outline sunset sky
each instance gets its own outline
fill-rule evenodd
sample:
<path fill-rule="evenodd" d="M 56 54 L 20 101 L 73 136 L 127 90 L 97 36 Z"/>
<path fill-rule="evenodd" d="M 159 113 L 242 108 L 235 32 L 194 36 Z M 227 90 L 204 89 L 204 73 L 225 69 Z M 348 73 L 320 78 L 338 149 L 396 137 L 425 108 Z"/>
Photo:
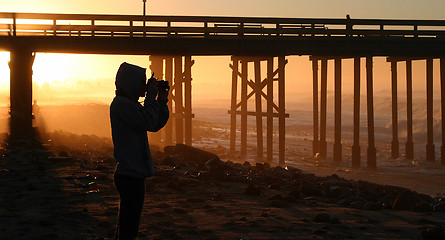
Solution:
<path fill-rule="evenodd" d="M 443 12 L 445 8 L 445 1 L 437 0 L 375 0 L 371 1 L 359 0 L 273 0 L 227 0 L 223 1 L 197 0 L 148 0 L 148 13 L 158 15 L 252 16 L 319 18 L 344 18 L 347 13 L 353 18 L 429 19 L 445 19 Z M 44 83 L 66 86 L 81 80 L 109 82 L 104 89 L 93 89 L 94 92 L 111 92 L 105 101 L 113 96 L 113 80 L 117 68 L 121 62 L 126 61 L 146 67 L 150 64 L 147 56 L 111 56 L 37 53 L 37 57 L 34 65 L 34 82 L 41 87 Z M 71 1 L 49 0 L 1 0 L 1 11 L 6 12 L 76 13 L 109 14 L 142 14 L 142 0 L 81 0 Z M 193 93 L 196 101 L 211 99 L 228 99 L 230 95 L 230 84 L 231 76 L 229 67 L 230 57 L 194 57 L 196 62 L 193 68 Z M 296 96 L 310 97 L 312 83 L 311 66 L 306 55 L 302 57 L 289 57 L 289 63 L 286 70 L 286 78 L 287 95 L 290 100 Z M 381 58 L 375 61 L 376 76 L 375 85 L 375 91 L 389 90 L 389 65 Z M 9 79 L 9 70 L 7 64 L 9 57 L 8 53 L 0 53 L 0 87 L 5 86 Z M 415 90 L 424 90 L 425 69 L 423 61 L 415 64 L 414 74 L 416 78 L 414 85 Z M 343 68 L 344 76 L 343 84 L 345 93 L 352 93 L 352 61 L 346 61 Z M 399 80 L 402 90 L 404 89 L 403 68 L 400 68 L 401 76 Z M 435 75 L 439 76 L 436 68 Z M 331 80 L 334 74 L 330 74 Z"/>

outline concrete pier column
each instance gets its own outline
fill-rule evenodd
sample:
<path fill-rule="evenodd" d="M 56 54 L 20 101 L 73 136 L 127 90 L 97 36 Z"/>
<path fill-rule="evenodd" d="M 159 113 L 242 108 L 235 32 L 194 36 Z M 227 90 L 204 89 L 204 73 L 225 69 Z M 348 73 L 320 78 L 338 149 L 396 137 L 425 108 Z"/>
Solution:
<path fill-rule="evenodd" d="M 433 126 L 433 59 L 428 57 L 426 61 L 427 75 L 426 83 L 427 87 L 426 86 L 427 94 L 427 135 L 426 156 L 426 160 L 429 161 L 435 161 L 435 148 L 433 140 L 433 135 L 434 131 Z"/>
<path fill-rule="evenodd" d="M 11 116 L 10 123 L 10 133 L 12 138 L 30 137 L 34 136 L 32 125 L 32 77 L 33 73 L 32 68 L 35 56 L 35 53 L 28 49 L 18 48 L 11 51 L 9 64 L 10 70 L 10 112 Z"/>
<path fill-rule="evenodd" d="M 247 80 L 248 72 L 248 64 L 247 59 L 241 59 L 241 151 L 240 151 L 242 156 L 246 156 L 247 154 L 247 115 L 248 117 L 247 108 L 247 92 L 248 82 L 247 84 L 248 78 Z"/>
<path fill-rule="evenodd" d="M 354 114 L 353 129 L 354 129 L 352 152 L 352 166 L 355 167 L 360 167 L 360 111 L 360 61 L 360 57 L 355 57 L 354 60 L 354 109 L 353 116 Z"/>
<path fill-rule="evenodd" d="M 174 82 L 174 91 L 175 113 L 175 127 L 176 139 L 176 143 L 184 143 L 184 124 L 183 101 L 183 86 L 184 78 L 182 68 L 183 70 L 183 65 L 182 57 L 174 57 L 174 67 L 175 71 Z"/>
<path fill-rule="evenodd" d="M 184 73 L 184 122 L 185 144 L 191 146 L 192 144 L 192 120 L 193 116 L 192 111 L 192 76 L 191 69 L 194 63 L 194 60 L 192 60 L 191 56 L 185 56 Z"/>
<path fill-rule="evenodd" d="M 340 58 L 335 58 L 335 93 L 335 104 L 334 108 L 335 112 L 334 121 L 334 141 L 333 156 L 333 160 L 336 162 L 340 162 L 342 158 L 342 154 L 341 133 L 341 102 L 342 98 L 341 89 L 341 83 L 342 63 L 342 59 Z"/>
<path fill-rule="evenodd" d="M 235 153 L 236 145 L 236 124 L 237 94 L 238 78 L 239 72 L 238 67 L 239 69 L 239 60 L 236 56 L 232 56 L 232 63 L 230 66 L 232 70 L 232 79 L 231 100 L 231 107 L 230 116 L 231 120 L 230 141 L 230 151 L 232 154 Z"/>
<path fill-rule="evenodd" d="M 258 60 L 254 61 L 254 65 L 255 81 L 254 85 L 256 89 L 255 92 L 256 117 L 256 123 L 257 145 L 257 161 L 262 163 L 263 159 L 263 132 L 262 113 L 263 115 L 262 108 L 262 89 L 261 84 L 262 86 L 261 71 L 261 62 L 258 58 Z"/>
<path fill-rule="evenodd" d="M 406 63 L 406 78 L 407 100 L 407 139 L 405 144 L 406 154 L 406 158 L 408 159 L 412 159 L 414 158 L 414 154 L 413 133 L 413 128 L 412 111 L 413 113 L 412 106 L 412 60 L 407 60 Z"/>
<path fill-rule="evenodd" d="M 285 109 L 285 66 L 287 63 L 287 59 L 286 61 L 285 56 L 279 56 L 278 59 L 278 114 L 279 141 L 279 163 L 282 167 L 285 163 L 285 120 L 286 116 Z"/>
<path fill-rule="evenodd" d="M 170 86 L 173 86 L 173 58 L 171 57 L 166 57 L 165 60 L 165 78 L 164 80 L 168 81 Z M 173 121 L 169 120 L 166 125 L 165 128 L 165 145 L 172 145 L 173 143 Z M 173 104 L 172 105 L 173 100 L 171 98 L 167 103 L 169 109 L 171 112 L 172 108 Z M 170 99 L 172 95 L 170 90 L 169 97 Z"/>
<path fill-rule="evenodd" d="M 441 57 L 440 60 L 440 72 L 441 92 L 441 119 L 442 133 L 441 138 L 442 136 L 441 157 L 441 165 L 445 165 L 445 116 L 445 57 Z"/>
<path fill-rule="evenodd" d="M 312 59 L 313 80 L 313 133 L 312 152 L 314 156 L 318 152 L 319 140 L 318 117 L 318 59 Z"/>
<path fill-rule="evenodd" d="M 398 158 L 399 156 L 399 150 L 398 129 L 398 112 L 397 85 L 397 61 L 391 61 L 391 78 L 392 100 L 392 131 L 391 152 L 391 158 Z"/>
<path fill-rule="evenodd" d="M 322 58 L 324 59 L 321 59 L 321 77 L 320 88 L 321 90 L 320 95 L 321 93 L 320 100 L 320 130 L 319 151 L 319 155 L 321 159 L 326 159 L 327 155 L 326 129 L 326 125 L 327 103 L 327 63 L 328 63 L 326 58 Z"/>
<path fill-rule="evenodd" d="M 274 74 L 274 58 L 272 57 L 268 57 L 267 60 L 267 101 L 267 130 L 266 134 L 267 142 L 267 162 L 272 162 L 273 158 L 273 111 L 274 105 L 273 98 L 274 92 L 273 88 Z"/>
<path fill-rule="evenodd" d="M 373 101 L 373 57 L 369 55 L 366 59 L 367 82 L 367 106 L 368 128 L 368 138 L 367 161 L 367 166 L 370 168 L 376 168 L 376 152 L 374 134 L 374 115 L 373 106 L 374 108 Z"/>

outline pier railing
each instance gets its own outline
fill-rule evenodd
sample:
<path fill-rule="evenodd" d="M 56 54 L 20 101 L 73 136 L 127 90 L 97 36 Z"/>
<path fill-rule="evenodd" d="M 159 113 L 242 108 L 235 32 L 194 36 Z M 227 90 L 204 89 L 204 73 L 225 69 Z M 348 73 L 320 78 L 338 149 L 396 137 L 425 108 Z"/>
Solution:
<path fill-rule="evenodd" d="M 164 37 L 239 38 L 251 38 L 320 37 L 345 37 L 364 38 L 371 37 L 424 38 L 440 38 L 445 37 L 445 20 L 409 20 L 355 19 L 320 19 L 298 18 L 270 18 L 248 17 L 218 17 L 196 16 L 162 16 L 152 15 L 148 16 L 126 15 L 59 14 L 23 13 L 0 13 L 0 36 L 50 36 L 93 37 Z"/>

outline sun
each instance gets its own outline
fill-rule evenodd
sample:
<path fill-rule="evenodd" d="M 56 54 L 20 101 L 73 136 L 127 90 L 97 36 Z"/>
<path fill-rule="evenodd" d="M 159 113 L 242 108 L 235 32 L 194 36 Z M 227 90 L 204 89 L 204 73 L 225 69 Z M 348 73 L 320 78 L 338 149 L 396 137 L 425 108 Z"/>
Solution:
<path fill-rule="evenodd" d="M 10 72 L 8 63 L 10 59 L 10 53 L 8 52 L 0 52 L 0 91 L 9 91 L 9 86 Z"/>
<path fill-rule="evenodd" d="M 73 61 L 71 54 L 63 54 L 43 53 L 37 52 L 35 56 L 33 67 L 33 82 L 38 85 L 42 85 L 46 83 L 60 85 L 65 85 L 65 80 L 74 74 L 76 67 L 76 65 Z"/>

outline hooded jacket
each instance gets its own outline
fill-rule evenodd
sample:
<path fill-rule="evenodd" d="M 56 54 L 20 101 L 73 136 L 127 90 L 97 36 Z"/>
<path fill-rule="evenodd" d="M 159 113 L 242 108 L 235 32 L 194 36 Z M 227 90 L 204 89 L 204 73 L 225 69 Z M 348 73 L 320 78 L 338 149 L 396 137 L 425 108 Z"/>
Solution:
<path fill-rule="evenodd" d="M 154 96 L 147 96 L 144 101 L 144 106 L 138 103 L 141 85 L 145 82 L 146 78 L 145 69 L 128 63 L 122 63 L 116 75 L 116 95 L 110 106 L 110 116 L 112 132 L 112 138 L 114 146 L 114 157 L 117 162 L 117 166 L 115 172 L 116 175 L 121 175 L 140 178 L 144 178 L 151 177 L 154 173 L 154 168 L 148 142 L 147 131 L 156 132 L 166 125 L 169 115 L 169 111 L 166 103 L 159 103 Z"/>

